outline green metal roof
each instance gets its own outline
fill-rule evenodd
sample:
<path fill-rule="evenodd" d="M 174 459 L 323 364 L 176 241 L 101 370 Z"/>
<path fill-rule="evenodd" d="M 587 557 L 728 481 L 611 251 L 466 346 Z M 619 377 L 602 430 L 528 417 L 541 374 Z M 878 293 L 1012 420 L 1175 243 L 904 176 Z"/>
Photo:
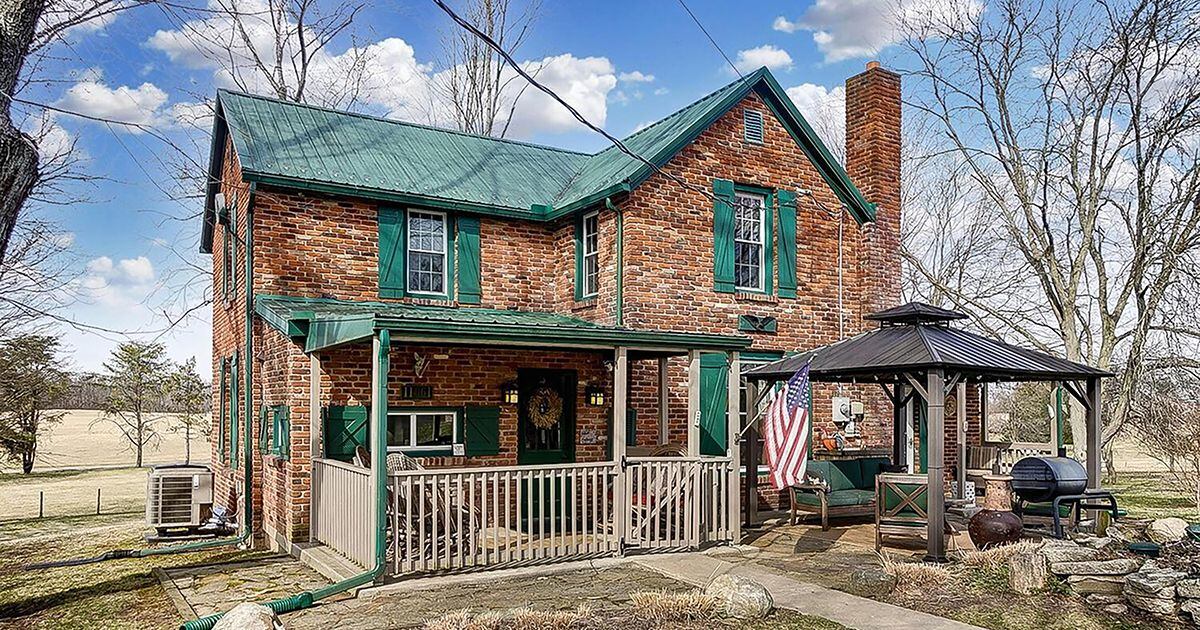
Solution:
<path fill-rule="evenodd" d="M 452 344 L 482 343 L 523 345 L 532 344 L 554 347 L 608 348 L 620 346 L 650 350 L 740 350 L 751 346 L 749 337 L 690 333 L 636 330 L 602 325 L 594 322 L 555 313 L 474 308 L 452 308 L 395 303 L 345 301 L 321 298 L 307 298 L 272 295 L 261 295 L 256 297 L 255 312 L 272 327 L 304 343 L 306 353 L 369 338 L 375 330 L 386 329 L 393 332 L 392 339 L 402 341 L 442 341 Z"/>
<path fill-rule="evenodd" d="M 551 147 L 486 137 L 223 90 L 218 92 L 202 251 L 211 251 L 212 203 L 219 177 L 225 137 L 231 138 L 247 181 L 405 203 L 536 220 L 551 220 L 602 202 L 606 197 L 631 190 L 653 174 L 652 169 L 613 146 L 591 155 Z M 824 179 L 860 222 L 873 221 L 875 207 L 865 200 L 766 67 L 725 86 L 652 125 L 633 134 L 623 141 L 632 151 L 660 167 L 753 90 L 771 107 Z"/>

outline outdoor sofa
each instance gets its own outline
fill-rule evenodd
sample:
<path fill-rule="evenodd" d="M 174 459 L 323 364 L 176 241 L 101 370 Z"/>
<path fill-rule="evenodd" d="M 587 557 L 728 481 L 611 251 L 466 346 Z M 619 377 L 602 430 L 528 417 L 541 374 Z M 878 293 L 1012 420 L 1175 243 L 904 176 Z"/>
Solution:
<path fill-rule="evenodd" d="M 869 458 L 838 460 L 815 460 L 808 462 L 806 475 L 811 481 L 791 487 L 791 524 L 797 524 L 800 512 L 820 514 L 822 530 L 829 530 L 829 517 L 872 516 L 875 512 L 875 477 L 891 463 L 887 458 L 873 457 Z"/>

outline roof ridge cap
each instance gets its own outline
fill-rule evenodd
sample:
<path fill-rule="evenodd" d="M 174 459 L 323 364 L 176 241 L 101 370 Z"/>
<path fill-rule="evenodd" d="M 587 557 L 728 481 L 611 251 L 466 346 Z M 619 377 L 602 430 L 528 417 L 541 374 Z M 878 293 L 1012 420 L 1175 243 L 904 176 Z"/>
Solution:
<path fill-rule="evenodd" d="M 917 331 L 919 339 L 920 339 L 925 347 L 934 363 L 943 363 L 943 359 L 933 346 L 927 337 L 925 331 L 925 326 L 921 325 L 915 325 L 914 327 Z"/>
<path fill-rule="evenodd" d="M 413 128 L 488 141 L 497 142 L 563 153 L 585 157 L 590 157 L 597 154 L 548 145 L 530 142 L 470 133 L 458 130 L 369 114 L 338 109 L 306 103 L 289 101 L 268 96 L 223 88 L 218 88 L 218 94 L 222 93 L 319 111 Z"/>

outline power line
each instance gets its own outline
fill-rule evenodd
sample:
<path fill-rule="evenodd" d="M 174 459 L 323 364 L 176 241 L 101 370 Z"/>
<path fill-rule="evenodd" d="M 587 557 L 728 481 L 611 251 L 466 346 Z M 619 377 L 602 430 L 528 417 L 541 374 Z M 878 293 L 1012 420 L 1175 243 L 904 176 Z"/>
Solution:
<path fill-rule="evenodd" d="M 744 78 L 744 76 L 723 50 L 706 28 L 683 0 L 678 0 L 679 3 L 707 38 L 708 40 L 724 59 L 738 76 Z"/>
<path fill-rule="evenodd" d="M 714 195 L 701 187 L 693 185 L 674 175 L 665 171 L 650 161 L 628 148 L 622 141 L 588 120 L 574 107 L 568 103 L 552 90 L 538 81 L 521 67 L 519 63 L 499 44 L 489 36 L 453 11 L 443 0 L 432 1 L 455 22 L 478 38 L 493 50 L 523 78 L 531 85 L 543 92 L 567 109 L 575 119 L 588 128 L 604 137 L 623 153 L 683 187 L 699 192 L 711 200 L 715 200 Z"/>

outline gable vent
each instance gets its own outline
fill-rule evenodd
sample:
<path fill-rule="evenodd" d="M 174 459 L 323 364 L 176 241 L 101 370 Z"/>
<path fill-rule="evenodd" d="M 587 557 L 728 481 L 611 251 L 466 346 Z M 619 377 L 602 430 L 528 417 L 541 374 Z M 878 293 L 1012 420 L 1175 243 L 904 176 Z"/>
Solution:
<path fill-rule="evenodd" d="M 747 143 L 763 145 L 764 139 L 764 127 L 763 116 L 761 112 L 749 109 L 744 109 L 744 138 Z"/>

